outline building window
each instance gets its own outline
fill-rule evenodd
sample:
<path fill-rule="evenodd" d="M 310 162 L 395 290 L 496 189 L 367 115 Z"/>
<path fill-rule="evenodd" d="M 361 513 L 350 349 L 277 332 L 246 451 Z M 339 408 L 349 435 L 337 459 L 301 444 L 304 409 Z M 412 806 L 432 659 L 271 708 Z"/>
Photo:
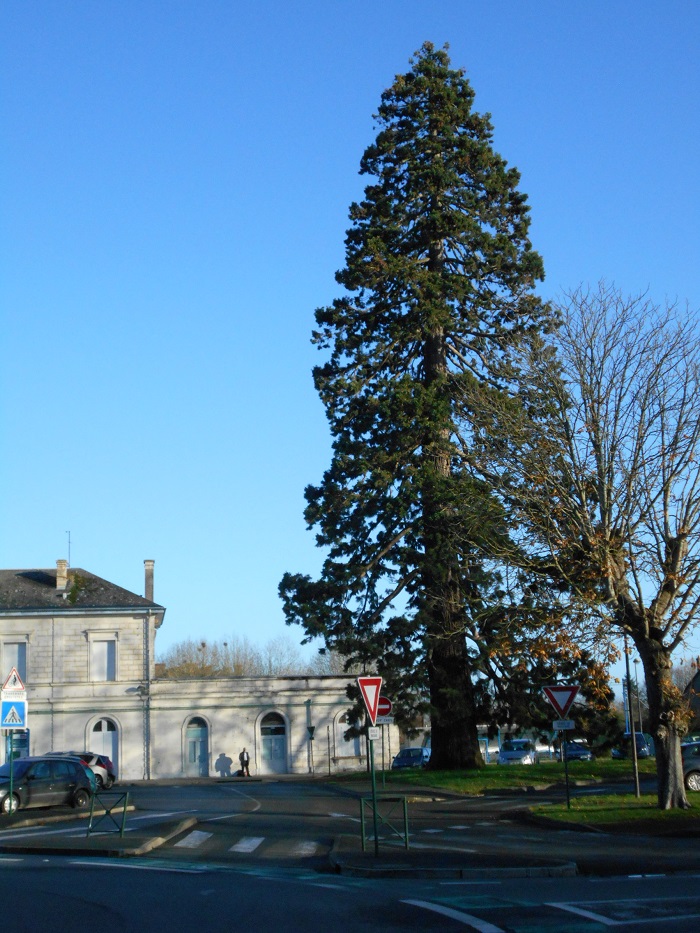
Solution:
<path fill-rule="evenodd" d="M 26 684 L 27 680 L 26 659 L 27 661 L 27 647 L 26 640 L 22 642 L 7 642 L 3 644 L 3 668 L 2 677 L 3 683 L 14 666 L 21 680 Z"/>
<path fill-rule="evenodd" d="M 103 682 L 116 680 L 116 641 L 112 639 L 91 639 L 90 644 L 90 680 L 97 681 Z"/>

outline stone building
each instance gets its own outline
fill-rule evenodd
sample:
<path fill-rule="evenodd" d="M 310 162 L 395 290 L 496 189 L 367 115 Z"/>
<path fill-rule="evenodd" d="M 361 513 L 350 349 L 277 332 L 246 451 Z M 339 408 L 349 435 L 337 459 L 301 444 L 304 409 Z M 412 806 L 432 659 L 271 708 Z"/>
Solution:
<path fill-rule="evenodd" d="M 109 755 L 122 779 L 143 779 L 224 774 L 227 767 L 237 770 L 239 751 L 247 747 L 251 760 L 251 774 L 329 772 L 365 767 L 365 739 L 345 739 L 348 678 L 299 676 L 186 680 L 159 679 L 155 675 L 155 639 L 166 609 L 153 601 L 154 561 L 145 561 L 144 596 L 136 595 L 83 569 L 69 568 L 66 560 L 58 560 L 55 570 L 0 570 L 0 672 L 4 680 L 14 666 L 27 688 L 28 709 L 27 732 L 14 732 L 13 742 L 27 754 L 42 754 L 50 750 L 88 750 Z M 392 726 L 384 728 L 386 764 L 399 749 L 398 731 Z M 0 756 L 6 760 L 6 746 Z"/>

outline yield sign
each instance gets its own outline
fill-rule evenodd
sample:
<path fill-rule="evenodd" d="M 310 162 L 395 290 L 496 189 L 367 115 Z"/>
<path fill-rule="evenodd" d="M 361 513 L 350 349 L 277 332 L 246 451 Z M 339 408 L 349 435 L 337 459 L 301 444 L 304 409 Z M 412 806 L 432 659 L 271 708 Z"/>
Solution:
<path fill-rule="evenodd" d="M 382 678 L 378 676 L 357 677 L 357 682 L 361 692 L 372 725 L 373 727 L 376 723 Z"/>
<path fill-rule="evenodd" d="M 565 718 L 567 713 L 573 702 L 579 690 L 579 684 L 572 685 L 562 685 L 548 686 L 543 688 L 543 692 L 546 698 L 554 708 L 562 719 Z"/>

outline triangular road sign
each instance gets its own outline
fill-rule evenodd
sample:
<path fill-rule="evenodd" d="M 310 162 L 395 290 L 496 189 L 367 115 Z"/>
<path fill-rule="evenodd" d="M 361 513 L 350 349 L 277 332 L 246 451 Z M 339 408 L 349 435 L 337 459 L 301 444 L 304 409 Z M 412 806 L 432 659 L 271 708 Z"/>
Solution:
<path fill-rule="evenodd" d="M 561 718 L 565 718 L 567 713 L 573 702 L 579 690 L 579 684 L 573 685 L 557 685 L 544 687 L 543 692 L 546 698 L 554 708 Z"/>
<path fill-rule="evenodd" d="M 357 682 L 361 692 L 372 726 L 376 724 L 377 713 L 381 687 L 382 683 L 382 678 L 378 676 L 366 676 L 357 678 Z"/>
<path fill-rule="evenodd" d="M 2 688 L 4 690 L 13 690 L 24 691 L 25 687 L 17 671 L 13 666 Z"/>

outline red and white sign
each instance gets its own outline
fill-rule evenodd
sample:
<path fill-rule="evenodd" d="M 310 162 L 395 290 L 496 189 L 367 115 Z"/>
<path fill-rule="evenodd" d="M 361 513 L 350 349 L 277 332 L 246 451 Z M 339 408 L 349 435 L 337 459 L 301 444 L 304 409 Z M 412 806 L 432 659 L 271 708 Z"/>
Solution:
<path fill-rule="evenodd" d="M 562 685 L 548 686 L 543 688 L 543 692 L 546 698 L 554 708 L 559 715 L 561 719 L 565 719 L 566 715 L 572 704 L 579 690 L 579 684 L 572 685 Z"/>
<path fill-rule="evenodd" d="M 379 716 L 385 717 L 390 715 L 392 710 L 392 704 L 391 700 L 384 696 L 380 696 L 378 701 L 377 714 Z"/>
<path fill-rule="evenodd" d="M 1 690 L 11 692 L 25 692 L 25 686 L 16 669 L 13 667 L 7 677 Z"/>
<path fill-rule="evenodd" d="M 382 678 L 377 676 L 366 676 L 357 678 L 357 682 L 361 692 L 372 726 L 375 726 L 378 710 Z"/>

